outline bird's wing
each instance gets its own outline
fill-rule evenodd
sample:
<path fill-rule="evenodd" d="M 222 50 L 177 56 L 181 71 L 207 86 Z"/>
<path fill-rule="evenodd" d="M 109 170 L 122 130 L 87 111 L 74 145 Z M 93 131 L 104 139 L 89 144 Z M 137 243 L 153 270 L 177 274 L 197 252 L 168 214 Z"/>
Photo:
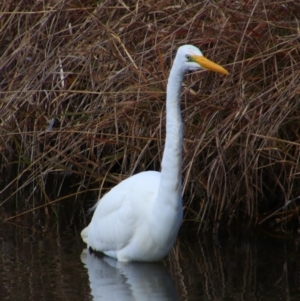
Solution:
<path fill-rule="evenodd" d="M 156 196 L 160 177 L 158 172 L 143 172 L 124 180 L 108 192 L 100 201 L 94 213 L 93 218 L 88 228 L 88 245 L 96 250 L 104 252 L 114 250 L 120 250 L 130 243 L 136 232 L 145 221 L 150 204 Z"/>

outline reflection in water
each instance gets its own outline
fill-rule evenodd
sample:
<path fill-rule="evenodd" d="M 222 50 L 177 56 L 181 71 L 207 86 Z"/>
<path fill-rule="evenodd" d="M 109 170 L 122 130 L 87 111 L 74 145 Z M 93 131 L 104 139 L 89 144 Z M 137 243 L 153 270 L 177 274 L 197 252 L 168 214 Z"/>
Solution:
<path fill-rule="evenodd" d="M 80 253 L 82 249 L 82 243 L 74 235 L 74 231 L 68 230 L 61 232 L 57 228 L 47 232 L 27 226 L 24 221 L 18 225 L 19 226 L 7 223 L 0 223 L 0 300 L 29 301 L 47 301 L 58 300 L 87 301 L 91 300 L 86 272 L 83 268 L 80 259 Z"/>
<path fill-rule="evenodd" d="M 190 233 L 182 233 L 175 247 L 164 261 L 158 264 L 121 263 L 107 257 L 100 259 L 88 255 L 83 259 L 86 268 L 79 258 L 85 245 L 81 241 L 79 232 L 74 229 L 65 229 L 55 228 L 45 231 L 28 227 L 22 222 L 17 226 L 5 223 L 0 224 L 0 300 L 29 301 L 65 300 L 80 301 L 103 300 L 160 300 L 205 301 L 209 300 L 218 301 L 257 301 L 300 300 L 300 260 L 299 239 L 287 239 L 271 237 L 261 234 L 248 237 L 242 236 L 221 237 L 218 241 L 213 239 L 211 235 L 200 236 L 196 232 L 190 235 L 191 239 L 185 237 Z"/>
<path fill-rule="evenodd" d="M 193 235 L 192 239 L 188 240 L 181 236 L 180 245 L 176 251 L 168 258 L 171 274 L 175 281 L 176 288 L 181 300 L 228 300 L 254 301 L 300 300 L 300 260 L 299 245 L 296 239 L 270 237 L 261 233 L 257 236 L 219 237 L 215 239 L 209 235 L 205 236 Z M 176 281 L 181 278 L 180 284 Z M 198 237 L 198 241 L 194 240 Z"/>
<path fill-rule="evenodd" d="M 149 300 L 161 301 L 168 300 L 173 301 L 178 299 L 172 280 L 162 262 L 158 263 L 123 263 L 107 256 L 99 257 L 92 253 L 85 249 L 81 256 L 82 261 L 88 270 L 89 280 L 90 280 L 91 292 L 95 301 L 105 300 L 116 301 L 123 300 L 121 301 L 134 300 L 140 301 Z"/>

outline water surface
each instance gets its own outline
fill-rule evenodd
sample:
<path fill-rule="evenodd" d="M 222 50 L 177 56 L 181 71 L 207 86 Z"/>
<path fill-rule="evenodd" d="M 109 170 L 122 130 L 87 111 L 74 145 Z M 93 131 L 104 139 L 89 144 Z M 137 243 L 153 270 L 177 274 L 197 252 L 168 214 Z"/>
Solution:
<path fill-rule="evenodd" d="M 3 223 L 0 227 L 0 246 L 1 250 L 0 269 L 0 300 L 111 300 L 227 300 L 300 300 L 300 258 L 297 240 L 271 237 L 263 234 L 246 238 L 221 238 L 215 239 L 209 235 L 200 237 L 195 234 L 191 235 L 189 240 L 183 232 L 175 247 L 167 258 L 159 263 L 121 263 L 107 257 L 99 258 L 85 250 L 79 236 L 79 230 L 67 228 L 62 230 L 57 225 L 55 229 L 47 230 L 32 228 L 17 224 Z"/>

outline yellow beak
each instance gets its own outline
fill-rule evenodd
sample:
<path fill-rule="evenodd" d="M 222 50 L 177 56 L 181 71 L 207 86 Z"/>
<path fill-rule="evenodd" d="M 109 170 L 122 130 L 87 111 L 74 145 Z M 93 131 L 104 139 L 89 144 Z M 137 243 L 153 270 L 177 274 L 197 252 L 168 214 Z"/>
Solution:
<path fill-rule="evenodd" d="M 195 62 L 196 62 L 204 69 L 216 72 L 227 75 L 229 74 L 229 72 L 221 66 L 211 61 L 203 56 L 193 55 L 193 58 Z"/>

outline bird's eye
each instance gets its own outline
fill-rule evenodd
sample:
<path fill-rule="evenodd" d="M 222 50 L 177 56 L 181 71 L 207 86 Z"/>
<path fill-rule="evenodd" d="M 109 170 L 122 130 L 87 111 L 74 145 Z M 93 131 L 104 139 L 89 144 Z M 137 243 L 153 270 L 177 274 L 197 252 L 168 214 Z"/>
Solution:
<path fill-rule="evenodd" d="M 190 55 L 186 55 L 186 57 L 187 61 L 191 61 L 192 60 Z"/>

